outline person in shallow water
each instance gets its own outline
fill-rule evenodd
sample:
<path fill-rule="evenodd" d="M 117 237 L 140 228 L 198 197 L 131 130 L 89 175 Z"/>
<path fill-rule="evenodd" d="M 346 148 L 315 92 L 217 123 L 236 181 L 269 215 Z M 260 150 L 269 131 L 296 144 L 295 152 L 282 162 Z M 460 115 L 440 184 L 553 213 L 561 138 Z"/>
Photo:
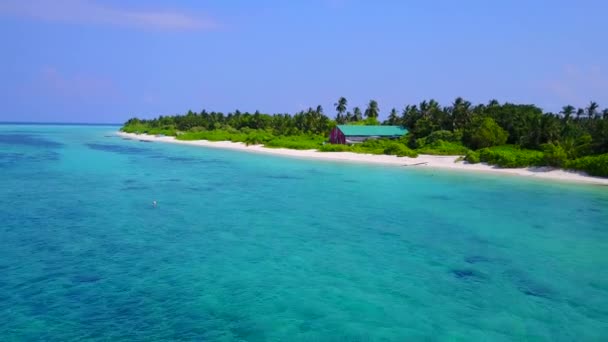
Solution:
<path fill-rule="evenodd" d="M 153 207 L 156 208 L 157 206 L 157 202 L 155 199 L 152 203 Z"/>

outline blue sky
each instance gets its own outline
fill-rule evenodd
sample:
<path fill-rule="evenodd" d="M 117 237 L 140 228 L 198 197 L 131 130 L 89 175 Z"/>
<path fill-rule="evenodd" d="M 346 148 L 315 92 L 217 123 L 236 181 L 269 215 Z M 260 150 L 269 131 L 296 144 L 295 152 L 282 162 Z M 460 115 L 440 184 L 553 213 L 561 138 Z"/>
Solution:
<path fill-rule="evenodd" d="M 349 99 L 349 107 L 364 106 L 371 98 L 378 101 L 384 118 L 390 109 L 432 98 L 446 105 L 459 95 L 475 103 L 496 100 L 536 104 L 547 110 L 558 111 L 562 105 L 586 106 L 591 99 L 608 107 L 608 30 L 605 25 L 608 1 L 477 0 L 363 1 L 350 0 L 236 1 L 1 0 L 0 5 L 0 91 L 3 108 L 0 112 L 0 121 L 97 122 L 122 122 L 132 116 L 147 117 L 195 110 L 285 112 L 290 113 L 320 104 L 333 116 L 333 104 L 340 95 Z"/>

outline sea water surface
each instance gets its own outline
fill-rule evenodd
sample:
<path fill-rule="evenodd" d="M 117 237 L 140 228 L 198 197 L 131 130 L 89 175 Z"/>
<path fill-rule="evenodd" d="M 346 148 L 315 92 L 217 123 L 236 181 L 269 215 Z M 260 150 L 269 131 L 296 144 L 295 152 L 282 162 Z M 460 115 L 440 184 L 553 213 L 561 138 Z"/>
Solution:
<path fill-rule="evenodd" d="M 126 341 L 192 340 L 205 341 L 405 341 L 416 340 L 507 341 L 599 341 L 608 339 L 608 188 L 491 175 L 301 160 L 206 148 L 125 140 L 113 134 L 119 127 L 84 126 L 0 125 L 0 341 L 69 341 L 73 340 Z"/>

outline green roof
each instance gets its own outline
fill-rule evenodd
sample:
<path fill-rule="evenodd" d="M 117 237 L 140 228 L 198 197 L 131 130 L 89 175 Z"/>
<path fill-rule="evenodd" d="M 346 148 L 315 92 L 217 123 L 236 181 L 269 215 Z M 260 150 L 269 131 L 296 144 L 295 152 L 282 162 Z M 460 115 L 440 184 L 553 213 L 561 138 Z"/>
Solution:
<path fill-rule="evenodd" d="M 408 131 L 404 128 L 400 126 L 395 126 L 377 125 L 373 126 L 355 125 L 338 125 L 339 130 L 346 136 L 401 136 L 405 135 Z"/>

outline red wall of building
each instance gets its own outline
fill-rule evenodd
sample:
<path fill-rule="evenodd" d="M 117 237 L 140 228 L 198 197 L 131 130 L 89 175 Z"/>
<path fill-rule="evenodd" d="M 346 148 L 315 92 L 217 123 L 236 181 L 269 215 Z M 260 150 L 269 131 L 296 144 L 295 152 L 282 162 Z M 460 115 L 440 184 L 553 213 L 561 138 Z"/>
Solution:
<path fill-rule="evenodd" d="M 346 144 L 346 140 L 344 134 L 340 131 L 338 127 L 335 127 L 331 130 L 330 135 L 330 143 L 335 144 Z"/>

